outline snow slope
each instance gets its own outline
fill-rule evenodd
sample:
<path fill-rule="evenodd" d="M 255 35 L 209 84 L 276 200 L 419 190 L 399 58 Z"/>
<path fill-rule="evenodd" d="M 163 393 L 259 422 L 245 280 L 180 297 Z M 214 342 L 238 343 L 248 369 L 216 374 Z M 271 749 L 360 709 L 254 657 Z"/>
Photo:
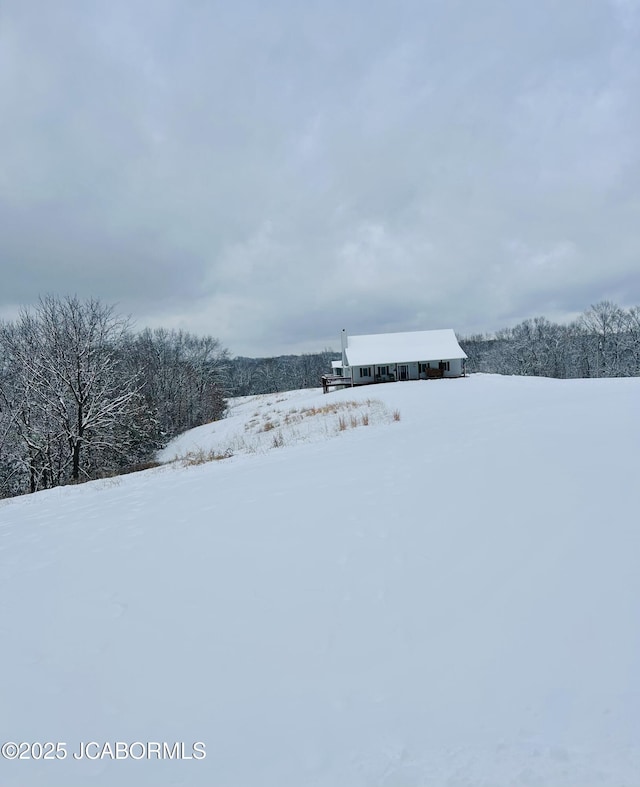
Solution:
<path fill-rule="evenodd" d="M 207 785 L 211 787 L 512 787 L 516 785 L 634 787 L 640 784 L 640 539 L 637 490 L 640 437 L 640 379 L 565 381 L 476 375 L 472 378 L 371 386 L 329 394 L 303 391 L 237 401 L 228 419 L 184 435 L 164 453 L 165 459 L 199 448 L 221 454 L 234 444 L 232 458 L 184 468 L 179 462 L 138 474 L 0 502 L 0 741 L 63 741 L 70 754 L 64 761 L 0 761 L 0 786 Z M 177 741 L 206 743 L 205 760 L 73 760 L 80 741 Z M 359 406 L 301 416 L 302 409 L 355 400 Z"/>

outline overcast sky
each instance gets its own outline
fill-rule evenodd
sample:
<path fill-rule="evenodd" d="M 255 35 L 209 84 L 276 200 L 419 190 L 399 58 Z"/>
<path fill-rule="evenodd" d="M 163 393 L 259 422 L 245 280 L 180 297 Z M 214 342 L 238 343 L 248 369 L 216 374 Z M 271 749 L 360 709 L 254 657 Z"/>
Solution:
<path fill-rule="evenodd" d="M 605 297 L 625 306 L 640 303 L 640 0 L 131 0 L 0 0 L 0 316 L 10 317 L 45 293 L 97 296 L 133 317 L 137 325 L 178 327 L 219 337 L 234 355 L 267 355 L 338 348 L 341 327 L 353 334 L 452 327 L 459 333 L 494 330 L 535 315 L 565 320 Z"/>

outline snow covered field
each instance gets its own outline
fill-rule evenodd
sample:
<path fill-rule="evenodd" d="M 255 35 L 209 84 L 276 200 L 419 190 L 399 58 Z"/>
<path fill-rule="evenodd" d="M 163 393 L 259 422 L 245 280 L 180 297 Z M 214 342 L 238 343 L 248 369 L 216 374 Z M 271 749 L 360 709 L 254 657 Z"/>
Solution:
<path fill-rule="evenodd" d="M 179 461 L 151 471 L 0 502 L 0 742 L 66 742 L 66 760 L 0 760 L 1 787 L 200 785 L 211 787 L 532 787 L 637 787 L 640 783 L 640 517 L 638 513 L 640 379 L 555 380 L 477 375 L 467 379 L 378 385 L 323 395 L 317 390 L 239 399 L 227 419 L 181 436 L 163 455 L 234 455 L 228 459 L 185 467 Z M 72 758 L 82 742 L 164 742 L 205 743 L 207 758 L 187 760 Z"/>

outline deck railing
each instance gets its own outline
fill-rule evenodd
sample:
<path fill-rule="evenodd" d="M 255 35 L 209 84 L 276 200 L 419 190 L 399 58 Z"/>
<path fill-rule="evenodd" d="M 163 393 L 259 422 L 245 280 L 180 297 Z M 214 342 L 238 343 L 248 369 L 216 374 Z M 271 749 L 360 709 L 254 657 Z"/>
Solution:
<path fill-rule="evenodd" d="M 327 394 L 329 387 L 353 387 L 353 380 L 351 376 L 333 375 L 322 375 L 322 382 L 323 392 Z"/>

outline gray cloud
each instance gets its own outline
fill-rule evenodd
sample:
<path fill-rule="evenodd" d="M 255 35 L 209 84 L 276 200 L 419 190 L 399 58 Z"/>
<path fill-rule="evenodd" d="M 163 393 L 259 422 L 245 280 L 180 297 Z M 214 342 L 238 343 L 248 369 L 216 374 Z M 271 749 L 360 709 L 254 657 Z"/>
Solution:
<path fill-rule="evenodd" d="M 35 300 L 40 292 L 79 293 L 118 303 L 141 324 L 177 326 L 218 335 L 234 354 L 263 354 L 320 349 L 335 342 L 342 326 L 354 333 L 451 326 L 462 332 L 493 329 L 538 313 L 561 320 L 605 297 L 627 305 L 640 302 L 639 175 L 640 11 L 636 0 L 588 0 L 465 3 L 455 0 L 366 3 L 216 2 L 164 0 L 101 3 L 10 1 L 0 6 L 0 265 L 0 315 Z"/>

